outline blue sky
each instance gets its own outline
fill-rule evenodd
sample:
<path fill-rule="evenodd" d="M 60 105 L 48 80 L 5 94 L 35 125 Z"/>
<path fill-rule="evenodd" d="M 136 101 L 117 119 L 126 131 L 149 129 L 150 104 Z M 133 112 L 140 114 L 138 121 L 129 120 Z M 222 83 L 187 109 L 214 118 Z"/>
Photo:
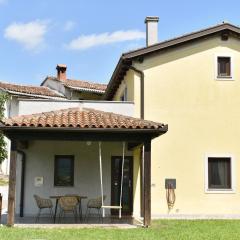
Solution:
<path fill-rule="evenodd" d="M 124 0 L 120 1 L 112 0 L 90 0 L 86 1 L 78 0 L 0 0 L 0 79 L 10 82 L 39 85 L 46 75 L 56 75 L 56 63 L 65 63 L 68 67 L 68 78 L 87 80 L 104 83 L 108 82 L 122 52 L 145 46 L 145 27 L 144 20 L 146 16 L 159 16 L 159 40 L 165 40 L 186 33 L 217 24 L 224 20 L 240 26 L 240 1 L 235 1 L 207 0 L 197 1 L 184 0 L 178 1 L 146 0 Z"/>

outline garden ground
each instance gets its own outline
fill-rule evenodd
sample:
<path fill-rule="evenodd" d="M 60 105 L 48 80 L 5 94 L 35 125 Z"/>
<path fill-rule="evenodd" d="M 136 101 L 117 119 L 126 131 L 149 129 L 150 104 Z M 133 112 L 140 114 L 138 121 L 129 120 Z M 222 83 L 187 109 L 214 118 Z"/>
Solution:
<path fill-rule="evenodd" d="M 158 220 L 153 222 L 152 227 L 147 229 L 140 228 L 132 229 L 108 229 L 104 228 L 84 229 L 46 229 L 16 228 L 0 227 L 0 239 L 3 240 L 57 240 L 73 240 L 77 239 L 86 240 L 92 240 L 96 239 L 101 240 L 126 240 L 130 239 L 139 240 L 137 239 L 146 240 L 159 240 L 157 239 L 166 240 L 185 240 L 192 239 L 197 240 L 202 239 L 206 240 L 211 239 L 217 240 L 226 239 L 240 239 L 240 220 Z"/>

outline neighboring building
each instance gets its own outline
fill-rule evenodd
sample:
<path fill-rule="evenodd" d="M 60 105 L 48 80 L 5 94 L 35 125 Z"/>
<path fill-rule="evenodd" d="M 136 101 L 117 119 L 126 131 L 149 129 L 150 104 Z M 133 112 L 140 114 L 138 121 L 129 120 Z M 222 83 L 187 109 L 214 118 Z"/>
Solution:
<path fill-rule="evenodd" d="M 240 137 L 239 119 L 240 91 L 240 73 L 238 65 L 240 61 L 240 27 L 226 23 L 158 43 L 157 34 L 158 17 L 147 17 L 146 21 L 147 33 L 147 47 L 123 54 L 120 59 L 109 83 L 102 97 L 105 101 L 37 100 L 19 100 L 19 116 L 4 120 L 0 128 L 14 143 L 12 147 L 12 156 L 13 170 L 17 152 L 20 148 L 27 165 L 17 166 L 17 180 L 16 214 L 34 215 L 37 211 L 32 197 L 34 193 L 45 196 L 80 193 L 90 198 L 98 196 L 101 192 L 98 160 L 103 161 L 103 191 L 107 197 L 104 205 L 119 205 L 121 163 L 123 152 L 127 162 L 124 169 L 123 212 L 136 218 L 143 218 L 143 225 L 149 225 L 151 217 L 219 217 L 232 216 L 239 217 L 240 187 L 240 153 L 238 144 Z M 69 99 L 73 93 L 66 94 L 68 78 L 59 76 L 66 73 L 66 67 L 61 65 L 58 67 L 58 77 L 54 80 L 46 79 L 43 85 L 56 90 L 56 85 L 51 85 L 54 81 L 65 90 L 57 90 Z M 13 224 L 15 192 L 10 190 L 9 217 L 9 224 Z M 14 189 L 14 171 L 10 179 L 10 188 Z M 65 162 L 65 171 L 61 172 L 60 161 Z M 169 132 L 167 125 L 158 123 L 163 122 L 169 124 Z M 49 110 L 42 113 L 42 109 Z M 113 212 L 107 211 L 107 215 Z"/>
<path fill-rule="evenodd" d="M 72 100 L 100 100 L 105 92 L 107 85 L 79 80 L 68 79 L 67 76 L 67 66 L 64 64 L 58 64 L 56 68 L 57 70 L 57 76 L 55 77 L 48 76 L 42 83 L 41 86 L 45 86 L 58 92 L 64 95 L 67 99 Z"/>
<path fill-rule="evenodd" d="M 26 99 L 50 99 L 61 100 L 65 98 L 62 94 L 43 86 L 38 86 L 22 85 L 10 83 L 2 82 L 0 82 L 0 92 L 8 93 L 9 97 L 9 98 L 6 103 L 5 108 L 5 117 L 11 117 L 17 115 L 18 115 L 18 103 L 19 99 L 23 98 Z M 2 173 L 8 176 L 9 170 L 10 146 L 10 141 L 6 138 L 8 153 L 8 159 L 7 159 L 0 164 L 0 173 Z"/>
<path fill-rule="evenodd" d="M 67 66 L 63 64 L 58 64 L 56 68 L 57 70 L 57 76 L 53 77 L 47 76 L 40 86 L 21 85 L 12 83 L 0 82 L 0 92 L 2 91 L 8 93 L 10 97 L 6 104 L 6 109 L 5 116 L 8 117 L 18 115 L 18 99 L 49 99 L 61 100 L 65 99 L 70 100 L 101 100 L 107 86 L 106 84 L 102 84 L 84 81 L 79 80 L 67 79 L 66 73 Z M 9 159 L 6 159 L 0 166 L 0 173 L 7 174 L 9 173 Z M 6 138 L 8 148 L 10 152 L 10 143 Z M 43 109 L 44 112 L 48 109 Z"/>

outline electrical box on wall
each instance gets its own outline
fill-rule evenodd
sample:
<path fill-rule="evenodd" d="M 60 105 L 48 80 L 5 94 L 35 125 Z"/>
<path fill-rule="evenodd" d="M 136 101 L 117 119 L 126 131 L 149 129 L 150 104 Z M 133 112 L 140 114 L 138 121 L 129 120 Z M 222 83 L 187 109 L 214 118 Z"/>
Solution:
<path fill-rule="evenodd" d="M 35 177 L 34 180 L 34 186 L 37 187 L 41 187 L 43 184 L 43 177 Z"/>
<path fill-rule="evenodd" d="M 176 179 L 165 179 L 165 189 L 171 188 L 172 189 L 176 189 Z"/>

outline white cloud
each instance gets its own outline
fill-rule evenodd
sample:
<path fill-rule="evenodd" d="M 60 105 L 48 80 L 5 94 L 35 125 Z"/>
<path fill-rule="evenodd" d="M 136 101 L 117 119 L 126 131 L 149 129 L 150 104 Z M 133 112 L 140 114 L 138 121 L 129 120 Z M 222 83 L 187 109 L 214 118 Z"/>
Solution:
<path fill-rule="evenodd" d="M 96 46 L 105 45 L 118 42 L 130 41 L 134 40 L 143 39 L 145 38 L 145 33 L 138 30 L 129 30 L 125 31 L 117 31 L 110 33 L 95 34 L 89 35 L 82 35 L 77 38 L 72 40 L 67 46 L 67 48 L 75 50 L 83 50 L 91 48 Z"/>
<path fill-rule="evenodd" d="M 17 42 L 23 45 L 23 47 L 29 50 L 38 50 L 42 47 L 44 46 L 44 38 L 47 31 L 48 26 L 48 22 L 46 21 L 35 20 L 35 21 L 30 22 L 26 23 L 13 23 L 8 26 L 5 30 L 4 37 L 10 40 L 16 41 Z"/>
<path fill-rule="evenodd" d="M 75 27 L 76 23 L 74 21 L 68 20 L 70 21 L 66 21 L 63 27 L 64 31 L 69 31 L 73 29 Z"/>

